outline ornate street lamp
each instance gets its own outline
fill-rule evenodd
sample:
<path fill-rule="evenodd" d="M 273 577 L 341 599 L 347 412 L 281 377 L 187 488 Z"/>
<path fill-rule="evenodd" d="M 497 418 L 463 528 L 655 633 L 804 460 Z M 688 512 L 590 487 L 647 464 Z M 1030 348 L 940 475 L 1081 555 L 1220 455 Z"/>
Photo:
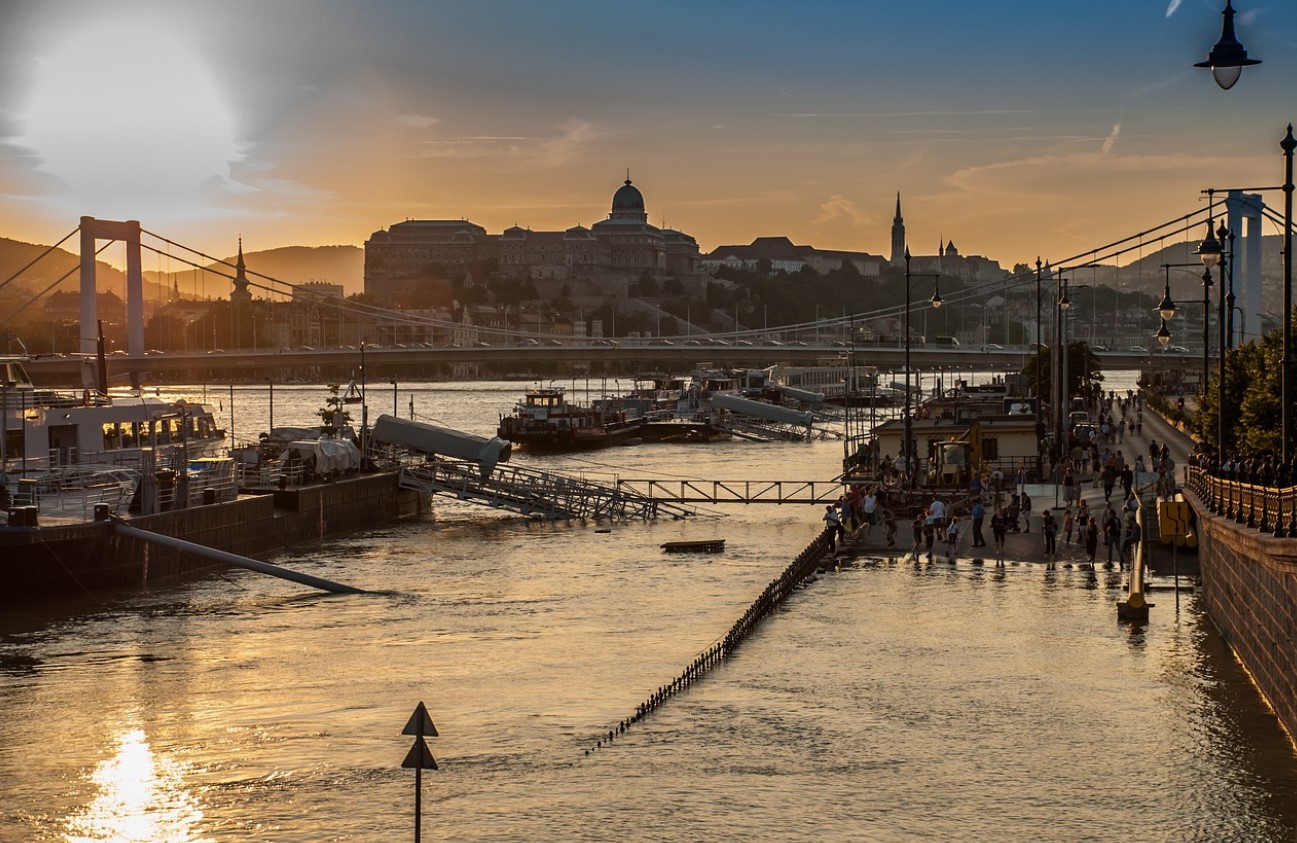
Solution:
<path fill-rule="evenodd" d="M 1297 149 L 1297 142 L 1290 123 L 1280 145 L 1284 159 L 1285 182 L 1280 186 L 1234 188 L 1211 188 L 1203 192 L 1224 191 L 1281 191 L 1284 195 L 1283 234 L 1283 276 L 1281 398 L 1281 461 L 1290 467 L 1293 456 L 1292 448 L 1293 430 L 1292 393 L 1294 377 L 1292 351 L 1292 249 L 1293 209 L 1294 179 L 1294 153 Z M 1281 537 L 1276 531 L 1276 537 Z"/>
<path fill-rule="evenodd" d="M 1210 68 L 1214 78 L 1221 89 L 1228 90 L 1238 81 L 1243 68 L 1260 64 L 1260 60 L 1248 58 L 1246 51 L 1235 35 L 1234 20 L 1235 12 L 1232 8 L 1231 0 L 1227 0 L 1226 7 L 1222 12 L 1223 20 L 1221 36 L 1217 43 L 1211 48 L 1207 60 L 1193 65 L 1202 68 Z"/>

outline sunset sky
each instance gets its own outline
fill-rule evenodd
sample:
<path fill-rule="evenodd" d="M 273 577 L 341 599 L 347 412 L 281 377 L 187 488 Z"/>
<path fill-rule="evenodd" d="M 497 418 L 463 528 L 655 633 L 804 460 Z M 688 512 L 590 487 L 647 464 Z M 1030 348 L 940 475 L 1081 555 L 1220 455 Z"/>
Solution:
<path fill-rule="evenodd" d="M 373 231 L 407 218 L 468 218 L 494 232 L 513 224 L 549 230 L 600 221 L 627 170 L 645 196 L 651 221 L 693 233 L 703 250 L 777 234 L 814 246 L 887 253 L 896 193 L 901 193 L 912 252 L 930 255 L 942 239 L 1005 264 L 1068 257 L 1194 209 L 1203 188 L 1279 184 L 1283 175 L 1278 141 L 1297 114 L 1297 3 L 1287 0 L 1237 0 L 1239 39 L 1260 64 L 1229 91 L 1219 90 L 1208 71 L 1193 68 L 1219 37 L 1224 0 L 854 0 L 850 2 L 439 2 L 435 0 L 138 2 L 4 1 L 0 16 L 0 236 L 51 244 L 74 228 L 80 215 L 140 219 L 146 228 L 214 254 L 230 254 L 240 234 L 249 251 L 284 245 L 362 244 Z"/>

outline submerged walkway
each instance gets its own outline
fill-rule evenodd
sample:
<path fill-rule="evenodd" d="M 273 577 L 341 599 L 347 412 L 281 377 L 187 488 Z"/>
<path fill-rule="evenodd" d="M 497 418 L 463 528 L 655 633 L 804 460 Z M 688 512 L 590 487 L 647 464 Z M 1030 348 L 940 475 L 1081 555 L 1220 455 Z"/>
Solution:
<path fill-rule="evenodd" d="M 991 531 L 989 510 L 982 529 L 987 547 L 973 547 L 971 518 L 961 518 L 960 533 L 953 555 L 957 559 L 974 559 L 993 566 L 998 558 L 1010 563 L 1047 563 L 1041 521 L 1043 509 L 1048 507 L 1059 525 L 1055 562 L 1058 567 L 1076 567 L 1087 563 L 1088 557 L 1079 529 L 1074 532 L 1072 543 L 1068 544 L 1062 528 L 1064 510 L 1061 491 L 1051 484 L 1027 484 L 1026 489 L 1032 501 L 1032 511 L 1028 518 L 1019 520 L 1029 531 L 1007 534 L 1003 553 L 997 555 Z M 1147 464 L 1150 443 L 1166 444 L 1176 468 L 1174 475 L 1179 480 L 1194 444 L 1192 439 L 1169 424 L 1152 410 L 1145 409 L 1142 434 L 1128 434 L 1113 448 L 1123 454 L 1130 464 L 1141 453 Z M 908 556 L 912 554 L 913 536 L 910 522 L 898 519 L 895 547 L 887 547 L 882 520 L 870 530 L 859 530 L 846 542 L 850 553 L 857 555 Z M 1157 574 L 1171 574 L 1173 549 L 1153 539 L 1146 546 L 1146 561 Z M 1099 518 L 1106 504 L 1101 486 L 1089 481 L 1088 476 L 1081 493 L 1092 514 Z M 1146 535 L 1157 537 L 1156 511 L 1152 491 L 1141 494 L 1147 521 Z M 947 558 L 952 555 L 940 535 L 933 545 L 933 558 Z M 1095 565 L 1102 568 L 1108 558 L 1101 534 Z M 1136 488 L 1143 488 L 1156 477 L 1146 471 L 1137 478 Z M 1120 513 L 1122 488 L 1117 485 L 1110 502 Z M 1194 559 L 1192 553 L 1181 550 L 1179 555 Z M 926 557 L 926 549 L 920 549 L 920 557 Z"/>

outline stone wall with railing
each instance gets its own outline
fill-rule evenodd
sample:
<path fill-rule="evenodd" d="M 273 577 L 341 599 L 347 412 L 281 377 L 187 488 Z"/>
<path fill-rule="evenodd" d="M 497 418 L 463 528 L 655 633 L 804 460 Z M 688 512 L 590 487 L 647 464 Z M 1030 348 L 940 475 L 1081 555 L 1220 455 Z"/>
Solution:
<path fill-rule="evenodd" d="M 1297 522 L 1297 487 L 1276 488 L 1213 477 L 1200 468 L 1186 468 L 1185 493 L 1197 515 L 1202 591 L 1209 612 L 1225 640 L 1243 662 L 1291 736 L 1297 736 Z"/>

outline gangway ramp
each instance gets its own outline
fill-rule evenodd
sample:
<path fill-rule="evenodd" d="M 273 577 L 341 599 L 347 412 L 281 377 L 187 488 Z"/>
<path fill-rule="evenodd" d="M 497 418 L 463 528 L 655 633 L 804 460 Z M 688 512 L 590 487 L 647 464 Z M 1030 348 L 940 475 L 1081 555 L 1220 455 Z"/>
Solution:
<path fill-rule="evenodd" d="M 639 498 L 655 501 L 661 505 L 708 504 L 790 504 L 795 505 L 835 503 L 844 490 L 842 479 L 817 481 L 795 480 L 740 480 L 736 481 L 716 480 L 709 481 L 701 480 L 624 479 L 616 481 L 618 488 Z"/>
<path fill-rule="evenodd" d="M 553 520 L 579 518 L 602 519 L 654 518 L 661 517 L 683 518 L 699 514 L 692 508 L 669 499 L 655 499 L 615 483 L 602 483 L 584 478 L 516 466 L 496 466 L 492 473 L 484 475 L 476 461 L 436 460 L 402 468 L 401 486 L 433 494 L 447 495 L 489 506 Z"/>

